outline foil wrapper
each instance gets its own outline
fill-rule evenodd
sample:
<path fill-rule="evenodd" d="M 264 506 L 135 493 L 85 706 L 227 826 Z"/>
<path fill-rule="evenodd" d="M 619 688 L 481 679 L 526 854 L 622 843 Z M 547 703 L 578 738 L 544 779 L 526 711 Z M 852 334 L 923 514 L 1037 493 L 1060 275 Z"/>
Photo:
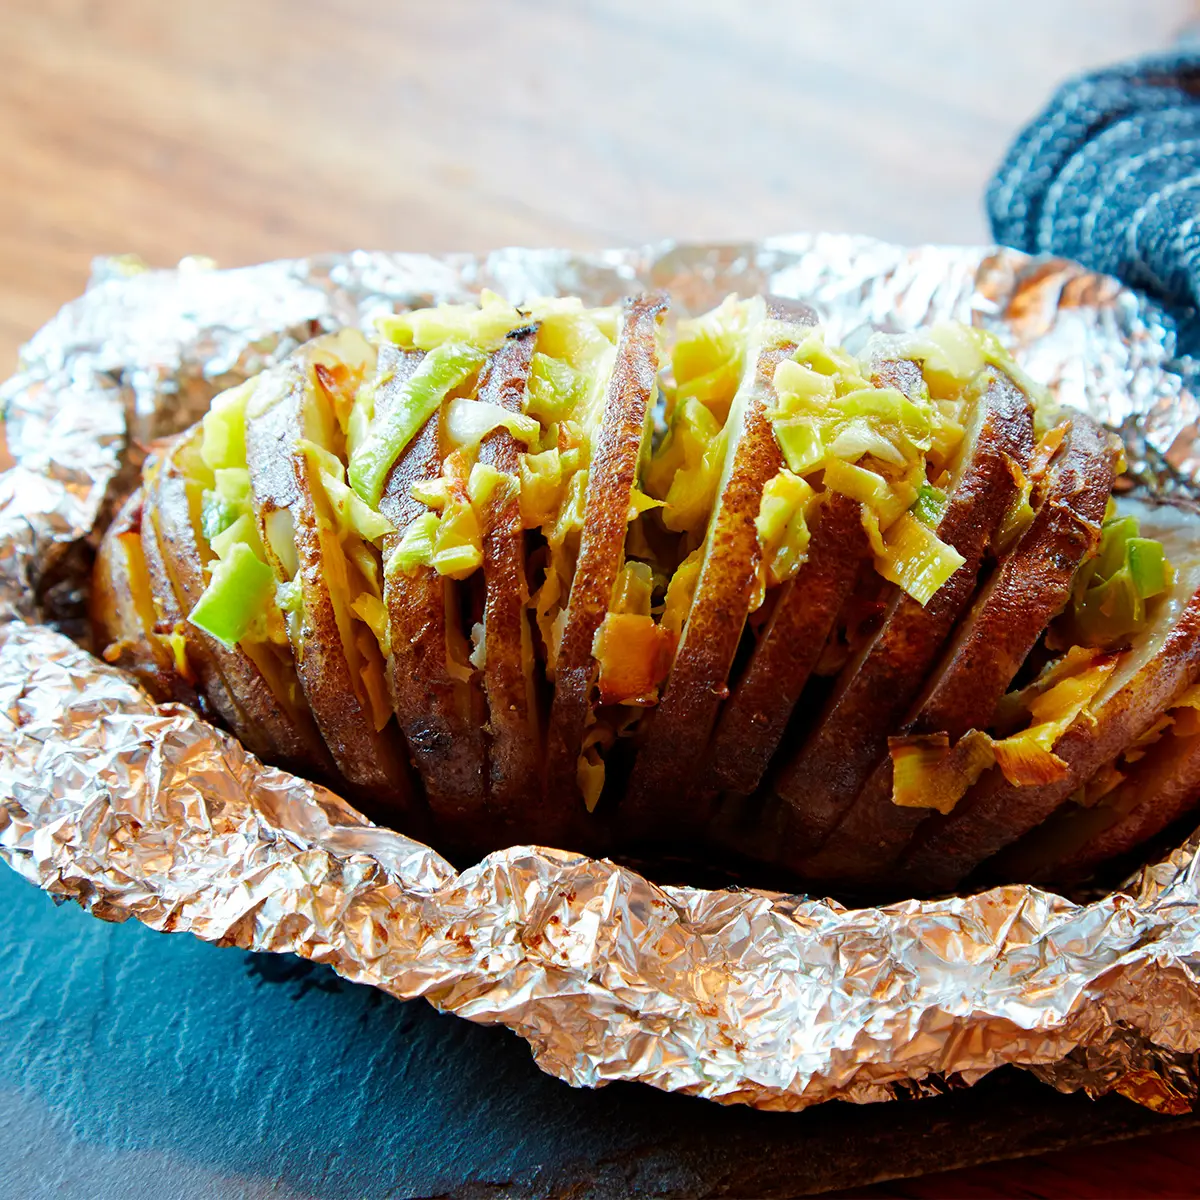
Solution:
<path fill-rule="evenodd" d="M 1186 1111 L 1196 1097 L 1200 1046 L 1200 836 L 1110 894 L 1085 903 L 1015 885 L 961 898 L 850 910 L 830 900 L 755 890 L 659 887 L 624 867 L 552 849 L 514 846 L 459 873 L 432 849 L 369 822 L 331 792 L 264 765 L 185 707 L 153 704 L 132 681 L 77 646 L 90 546 L 137 467 L 145 441 L 194 421 L 215 391 L 276 360 L 310 335 L 403 307 L 471 296 L 487 286 L 515 300 L 568 292 L 602 304 L 643 286 L 666 287 L 678 311 L 700 311 L 731 291 L 768 291 L 814 303 L 838 338 L 956 318 L 993 328 L 1032 376 L 1123 434 L 1135 476 L 1150 490 L 1194 494 L 1200 481 L 1197 402 L 1164 367 L 1174 348 L 1135 294 L 1078 266 L 995 248 L 900 247 L 849 236 L 797 235 L 744 245 L 675 245 L 588 254 L 522 250 L 442 257 L 362 252 L 218 272 L 202 260 L 155 272 L 124 258 L 99 263 L 90 289 L 29 341 L 18 375 L 0 389 L 11 466 L 0 477 L 0 856 L 31 883 L 113 922 L 133 917 L 154 928 L 254 950 L 289 952 L 329 964 L 344 977 L 521 1034 L 543 1069 L 577 1086 L 625 1079 L 760 1108 L 797 1109 L 833 1098 L 865 1103 L 970 1084 L 1003 1063 L 1026 1067 L 1060 1090 L 1118 1091 L 1162 1111 Z"/>

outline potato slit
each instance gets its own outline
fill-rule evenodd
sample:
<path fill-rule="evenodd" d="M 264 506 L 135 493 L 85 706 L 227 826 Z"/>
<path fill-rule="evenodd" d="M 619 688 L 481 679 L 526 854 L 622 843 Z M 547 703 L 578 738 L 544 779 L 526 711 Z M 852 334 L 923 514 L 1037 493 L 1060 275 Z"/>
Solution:
<path fill-rule="evenodd" d="M 986 729 L 1002 696 L 1048 624 L 1066 606 L 1077 567 L 1094 552 L 1117 467 L 1118 444 L 1082 414 L 1077 414 L 1072 429 L 1051 464 L 1042 498 L 1031 524 L 978 594 L 897 735 L 945 733 L 953 744 L 973 729 Z M 891 758 L 883 757 L 833 835 L 818 854 L 801 866 L 809 878 L 842 880 L 865 886 L 879 881 L 921 823 L 929 817 L 929 810 L 899 807 L 891 802 L 893 776 Z"/>
<path fill-rule="evenodd" d="M 1007 378 L 992 373 L 974 406 L 973 425 L 965 436 L 949 501 L 937 529 L 938 536 L 966 560 L 924 607 L 903 592 L 894 596 L 880 631 L 845 668 L 815 728 L 796 754 L 777 771 L 770 786 L 785 807 L 782 814 L 786 830 L 782 852 L 793 865 L 823 845 L 887 748 L 887 735 L 897 726 L 974 590 L 992 536 L 1012 502 L 1017 487 L 1009 466 L 1015 461 L 1027 470 L 1033 449 L 1032 409 L 1029 398 Z"/>

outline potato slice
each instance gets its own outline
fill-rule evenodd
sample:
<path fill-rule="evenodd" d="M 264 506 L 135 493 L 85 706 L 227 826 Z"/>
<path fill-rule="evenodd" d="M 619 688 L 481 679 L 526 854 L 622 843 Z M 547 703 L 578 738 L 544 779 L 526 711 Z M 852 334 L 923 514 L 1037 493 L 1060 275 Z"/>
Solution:
<path fill-rule="evenodd" d="M 974 403 L 948 491 L 949 501 L 936 531 L 939 538 L 957 551 L 965 561 L 924 607 L 904 592 L 894 596 L 880 629 L 843 671 L 813 731 L 773 781 L 773 791 L 785 804 L 785 832 L 781 853 L 793 865 L 823 844 L 887 750 L 887 739 L 922 686 L 942 646 L 973 593 L 988 545 L 1018 492 L 1012 464 L 1027 472 L 1033 448 L 1032 410 L 1029 398 L 1006 376 L 993 372 Z"/>
<path fill-rule="evenodd" d="M 634 296 L 625 301 L 615 360 L 591 454 L 584 510 L 584 526 L 567 604 L 565 624 L 554 669 L 555 686 L 547 730 L 544 787 L 548 802 L 557 809 L 556 823 L 564 830 L 578 817 L 583 805 L 577 773 L 586 729 L 593 718 L 592 699 L 599 669 L 592 653 L 594 639 L 606 615 L 623 561 L 630 506 L 648 425 L 659 365 L 657 328 L 669 303 L 662 293 Z"/>
<path fill-rule="evenodd" d="M 411 754 L 425 784 L 430 809 L 454 844 L 477 845 L 486 813 L 484 729 L 486 709 L 476 670 L 470 665 L 459 600 L 459 584 L 425 564 L 409 574 L 399 571 L 385 572 L 384 594 L 391 634 L 388 680 L 392 701 Z M 444 408 L 433 414 L 405 449 L 386 477 L 379 509 L 398 531 L 384 539 L 385 563 L 413 520 L 428 509 L 412 495 L 413 484 L 439 479 L 448 447 L 444 444 Z M 376 414 L 386 413 L 418 367 L 424 355 L 384 344 L 380 349 Z"/>
<path fill-rule="evenodd" d="M 718 788 L 747 797 L 757 789 L 857 577 L 861 562 L 870 552 L 858 502 L 838 493 L 826 494 L 805 561 L 797 575 L 782 586 L 767 625 L 755 648 L 747 668 L 721 713 L 712 747 L 712 771 Z"/>
<path fill-rule="evenodd" d="M 1119 502 L 1119 512 L 1139 517 L 1143 535 L 1161 541 L 1176 573 L 1172 590 L 1156 601 L 1157 610 L 1121 657 L 1114 672 L 1091 705 L 1059 739 L 1052 750 L 1069 768 L 1060 780 L 1041 785 L 1013 786 L 996 767 L 987 772 L 946 817 L 933 816 L 922 826 L 901 861 L 901 881 L 926 892 L 952 889 L 972 870 L 1046 819 L 1097 771 L 1142 736 L 1179 696 L 1200 677 L 1200 518 L 1193 509 L 1170 505 L 1154 506 L 1126 499 Z"/>
<path fill-rule="evenodd" d="M 478 461 L 512 481 L 506 486 L 498 486 L 481 507 L 483 566 L 485 583 L 483 684 L 488 706 L 488 774 L 490 805 L 507 825 L 523 831 L 521 837 L 540 837 L 538 813 L 542 803 L 541 766 L 543 761 L 542 736 L 530 618 L 524 535 L 520 506 L 520 457 L 523 447 L 508 430 L 500 427 L 485 437 L 480 444 Z M 537 331 L 534 326 L 510 332 L 504 346 L 491 356 L 478 391 L 478 399 L 520 414 L 523 410 Z"/>
<path fill-rule="evenodd" d="M 183 676 L 171 650 L 155 630 L 159 619 L 142 546 L 143 492 L 140 488 L 127 499 L 108 528 L 98 550 L 89 597 L 89 615 L 95 650 L 107 662 L 132 673 L 156 701 L 179 701 L 198 707 L 198 699 L 193 683 Z"/>
<path fill-rule="evenodd" d="M 1071 427 L 1053 459 L 1040 487 L 1041 499 L 1032 522 L 980 592 L 897 734 L 946 733 L 952 745 L 972 729 L 986 729 L 1002 696 L 1047 625 L 1066 606 L 1077 567 L 1096 550 L 1107 502 L 1116 476 L 1120 445 L 1086 416 L 1075 413 Z M 898 856 L 915 830 L 929 815 L 929 809 L 900 807 L 892 802 L 892 759 L 885 754 L 834 833 L 817 854 L 800 865 L 806 878 L 870 886 Z"/>
<path fill-rule="evenodd" d="M 1200 732 L 1181 733 L 1170 727 L 1133 765 L 1113 764 L 1124 778 L 1097 802 L 1086 807 L 1068 801 L 1052 817 L 1000 854 L 988 867 L 988 873 L 1012 881 L 1045 882 L 1062 885 L 1081 881 L 1109 860 L 1123 855 L 1155 836 L 1200 804 Z"/>
<path fill-rule="evenodd" d="M 747 669 L 720 715 L 712 753 L 713 771 L 717 786 L 734 795 L 748 796 L 758 788 L 777 749 L 803 691 L 819 661 L 838 616 L 853 591 L 864 561 L 871 554 L 859 503 L 841 493 L 826 493 L 804 565 L 795 578 L 782 586 L 767 626 L 755 647 Z M 873 363 L 873 382 L 879 387 L 894 387 L 908 396 L 925 387 L 920 365 L 905 359 Z"/>
<path fill-rule="evenodd" d="M 768 413 L 777 405 L 773 381 L 775 367 L 795 350 L 799 338 L 783 333 L 757 352 L 733 400 L 725 425 L 727 441 L 723 470 L 708 528 L 695 592 L 660 703 L 647 717 L 634 769 L 622 807 L 623 816 L 650 833 L 682 817 L 685 797 L 688 824 L 703 826 L 711 815 L 713 794 L 699 795 L 694 785 L 699 777 L 749 610 L 761 550 L 755 523 L 766 483 L 782 468 L 783 460 Z M 815 314 L 807 308 L 795 311 L 771 310 L 764 302 L 758 314 L 758 327 L 764 330 L 770 317 L 798 330 L 816 324 Z"/>
<path fill-rule="evenodd" d="M 373 633 L 352 611 L 354 570 L 339 539 L 330 500 L 311 457 L 301 448 L 304 440 L 338 455 L 342 449 L 333 396 L 326 389 L 336 377 L 343 405 L 372 363 L 373 355 L 360 333 L 350 330 L 307 343 L 292 359 L 262 378 L 247 404 L 246 437 L 247 460 L 260 535 L 279 582 L 300 584 L 299 619 L 287 623 L 299 678 L 312 713 L 337 767 L 365 804 L 398 811 L 411 820 L 416 811 L 405 757 L 386 702 L 384 659 Z"/>

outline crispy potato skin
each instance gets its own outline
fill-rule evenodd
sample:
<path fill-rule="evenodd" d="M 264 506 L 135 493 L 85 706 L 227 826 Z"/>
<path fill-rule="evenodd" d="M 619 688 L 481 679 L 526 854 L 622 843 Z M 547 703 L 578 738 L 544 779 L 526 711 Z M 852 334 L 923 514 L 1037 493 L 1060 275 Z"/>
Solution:
<path fill-rule="evenodd" d="M 1200 679 L 1200 594 L 1194 594 L 1158 653 L 1095 714 L 1095 725 L 1079 720 L 1055 743 L 1054 752 L 1069 765 L 1065 777 L 1047 785 L 1017 787 L 1008 783 L 998 768 L 992 768 L 974 786 L 947 817 L 935 816 L 923 825 L 901 861 L 900 880 L 923 891 L 951 890 L 972 870 L 1049 817 L 1083 783 L 1143 734 L 1184 690 Z"/>
<path fill-rule="evenodd" d="M 1042 632 L 1067 603 L 1076 569 L 1097 548 L 1104 511 L 1115 480 L 1119 449 L 1115 440 L 1080 413 L 1047 473 L 1042 501 L 1029 528 L 1008 554 L 978 596 L 898 733 L 921 735 L 944 731 L 954 743 L 972 729 L 985 729 L 990 723 L 996 706 Z M 834 833 L 818 853 L 801 866 L 811 879 L 834 879 L 863 886 L 879 882 L 929 811 L 892 804 L 892 762 L 885 754 Z"/>
<path fill-rule="evenodd" d="M 485 712 L 477 680 L 457 677 L 453 668 L 464 671 L 466 655 L 454 581 L 438 574 L 432 567 L 420 566 L 412 574 L 385 571 L 384 594 L 392 638 L 387 677 L 393 705 L 414 762 L 424 781 L 431 810 L 449 838 L 461 842 L 485 816 L 486 794 L 483 729 Z M 384 539 L 385 563 L 410 523 L 427 508 L 410 494 L 414 482 L 436 480 L 443 472 L 442 412 L 435 412 L 405 449 L 387 476 L 379 508 L 398 530 Z M 424 355 L 384 345 L 380 351 L 379 376 L 392 378 L 378 388 L 376 413 L 387 412 Z M 451 661 L 453 643 L 462 664 Z"/>
<path fill-rule="evenodd" d="M 713 791 L 695 788 L 722 702 L 728 694 L 728 678 L 745 625 L 761 553 L 756 526 L 764 486 L 784 465 L 769 414 L 775 399 L 773 380 L 775 367 L 795 350 L 795 342 L 763 350 L 754 366 L 754 385 L 746 397 L 740 425 L 726 454 L 733 457 L 709 526 L 704 557 L 694 597 L 659 705 L 648 717 L 634 770 L 622 807 L 623 815 L 650 832 L 678 830 L 684 816 L 690 825 L 704 825 L 712 815 Z M 784 312 L 768 307 L 768 314 L 808 325 L 816 323 L 812 312 Z"/>
<path fill-rule="evenodd" d="M 786 806 L 781 854 L 793 866 L 822 846 L 887 749 L 887 734 L 898 726 L 965 605 L 970 601 L 992 536 L 1014 498 L 1017 486 L 1009 463 L 1014 461 L 1027 471 L 1033 448 L 1032 411 L 1029 399 L 1007 377 L 993 375 L 981 400 L 977 429 L 967 434 L 966 455 L 938 530 L 939 537 L 962 555 L 965 561 L 924 607 L 903 592 L 895 595 L 880 631 L 846 667 L 812 733 L 773 781 L 774 792 Z"/>
<path fill-rule="evenodd" d="M 589 717 L 598 668 L 592 654 L 593 640 L 607 612 L 623 560 L 628 515 L 650 403 L 655 390 L 658 365 L 656 330 L 668 304 L 664 294 L 634 296 L 626 302 L 613 373 L 608 388 L 598 440 L 593 450 L 585 501 L 584 529 L 568 601 L 567 618 L 554 670 L 555 688 L 548 722 L 544 787 L 548 802 L 558 807 L 562 822 L 574 822 L 582 806 L 577 779 L 577 765 Z"/>
<path fill-rule="evenodd" d="M 322 487 L 297 443 L 311 431 L 304 395 L 308 366 L 302 357 L 288 364 L 282 385 L 265 399 L 255 394 L 248 408 L 246 431 L 247 456 L 257 518 L 264 543 L 269 544 L 266 522 L 273 512 L 287 509 L 292 515 L 302 597 L 300 630 L 293 644 L 298 676 L 317 725 L 339 771 L 366 803 L 412 815 L 411 787 L 404 762 L 387 729 L 376 731 L 348 662 L 328 584 L 314 490 Z M 279 580 L 286 581 L 288 572 L 269 550 Z"/>
<path fill-rule="evenodd" d="M 1091 809 L 1065 803 L 1049 820 L 1004 852 L 989 868 L 989 874 L 1000 874 L 1012 881 L 1070 884 L 1086 879 L 1102 863 L 1125 854 L 1156 835 L 1195 808 L 1200 799 L 1200 735 L 1178 736 L 1169 730 L 1160 742 L 1150 748 L 1143 759 L 1121 769 L 1126 779 Z"/>
<path fill-rule="evenodd" d="M 528 607 L 529 599 L 519 488 L 498 489 L 484 506 L 482 526 L 486 646 L 483 682 L 488 708 L 488 765 L 489 805 L 498 823 L 523 831 L 517 836 L 541 838 L 543 795 L 541 786 L 542 740 Z M 536 336 L 535 327 L 514 331 L 491 358 L 479 390 L 479 399 L 517 413 L 522 412 Z M 479 461 L 518 481 L 522 446 L 507 429 L 498 428 L 481 441 Z"/>

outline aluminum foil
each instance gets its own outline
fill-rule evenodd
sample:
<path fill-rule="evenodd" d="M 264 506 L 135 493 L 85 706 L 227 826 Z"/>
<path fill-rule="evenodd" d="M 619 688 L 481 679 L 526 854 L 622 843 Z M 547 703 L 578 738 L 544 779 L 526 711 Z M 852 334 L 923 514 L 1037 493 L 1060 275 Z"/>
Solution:
<path fill-rule="evenodd" d="M 1016 885 L 962 898 L 851 911 L 829 900 L 743 889 L 662 888 L 617 865 L 555 850 L 515 846 L 459 873 L 433 850 L 370 823 L 332 793 L 263 764 L 185 707 L 152 704 L 131 680 L 94 659 L 71 640 L 85 599 L 87 550 L 137 466 L 144 441 L 193 421 L 215 391 L 274 360 L 311 334 L 407 306 L 470 296 L 488 286 L 516 300 L 567 292 L 601 304 L 642 286 L 667 287 L 679 312 L 703 309 L 730 291 L 766 290 L 815 303 L 838 336 L 855 337 L 865 326 L 901 330 L 950 316 L 995 328 L 1030 373 L 1123 433 L 1139 478 L 1151 489 L 1192 492 L 1200 479 L 1197 402 L 1163 366 L 1174 349 L 1132 292 L 1074 265 L 991 248 L 901 248 L 854 236 L 797 235 L 746 245 L 653 247 L 590 254 L 520 250 L 440 257 L 362 252 L 220 272 L 200 260 L 157 272 L 125 259 L 100 262 L 88 294 L 68 306 L 25 347 L 20 373 L 0 389 L 11 468 L 0 477 L 0 855 L 30 882 L 101 916 L 255 950 L 290 952 L 329 964 L 344 977 L 520 1033 L 545 1071 L 582 1087 L 622 1079 L 764 1108 L 797 1109 L 835 1097 L 864 1103 L 969 1084 L 1001 1064 L 1023 1065 L 1062 1090 L 1119 1091 L 1148 1106 L 1182 1112 L 1194 1101 L 1200 1050 L 1200 836 L 1145 870 L 1122 891 L 1084 904 Z"/>

